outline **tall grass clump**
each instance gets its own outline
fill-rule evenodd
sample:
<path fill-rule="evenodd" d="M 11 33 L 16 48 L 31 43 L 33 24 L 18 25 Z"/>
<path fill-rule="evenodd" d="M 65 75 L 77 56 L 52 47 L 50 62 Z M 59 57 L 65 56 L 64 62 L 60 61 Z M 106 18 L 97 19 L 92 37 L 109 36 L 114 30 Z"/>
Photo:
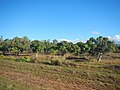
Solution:
<path fill-rule="evenodd" d="M 16 61 L 21 62 L 32 62 L 32 60 L 29 56 L 25 56 L 23 57 L 17 58 Z"/>
<path fill-rule="evenodd" d="M 7 60 L 16 60 L 16 58 L 12 56 L 8 56 L 0 55 L 0 59 Z"/>

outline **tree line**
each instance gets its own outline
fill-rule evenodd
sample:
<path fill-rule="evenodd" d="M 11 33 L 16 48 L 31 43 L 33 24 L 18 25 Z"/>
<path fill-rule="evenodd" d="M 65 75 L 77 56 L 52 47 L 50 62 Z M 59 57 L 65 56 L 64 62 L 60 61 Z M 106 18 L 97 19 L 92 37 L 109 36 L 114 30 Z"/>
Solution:
<path fill-rule="evenodd" d="M 120 46 L 116 45 L 113 41 L 111 41 L 106 37 L 100 36 L 96 38 L 91 37 L 86 43 L 80 42 L 75 43 L 64 41 L 58 42 L 55 38 L 52 42 L 49 40 L 41 40 L 43 41 L 37 40 L 29 40 L 28 37 L 25 36 L 21 38 L 17 37 L 12 38 L 14 39 L 3 39 L 3 37 L 0 38 L 0 51 L 5 55 L 7 53 L 11 53 L 17 55 L 21 54 L 22 53 L 27 53 L 46 54 L 63 55 L 68 53 L 76 55 L 78 55 L 82 54 L 87 53 L 91 55 L 96 55 L 100 53 L 113 52 L 118 52 L 120 48 L 118 47 Z"/>

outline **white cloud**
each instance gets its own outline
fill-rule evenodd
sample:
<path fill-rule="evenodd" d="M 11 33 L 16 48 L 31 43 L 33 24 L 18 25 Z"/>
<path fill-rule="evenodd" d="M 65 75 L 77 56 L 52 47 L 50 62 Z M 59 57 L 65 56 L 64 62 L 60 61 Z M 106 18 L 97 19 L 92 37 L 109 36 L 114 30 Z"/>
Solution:
<path fill-rule="evenodd" d="M 120 34 L 118 35 L 116 35 L 112 37 L 108 36 L 109 39 L 113 41 L 120 41 Z"/>
<path fill-rule="evenodd" d="M 71 40 L 65 39 L 58 39 L 58 42 L 64 41 L 71 42 Z"/>
<path fill-rule="evenodd" d="M 115 41 L 120 41 L 120 33 L 119 35 L 115 35 L 114 38 Z"/>
<path fill-rule="evenodd" d="M 83 40 L 78 39 L 71 41 L 74 43 L 81 42 L 86 43 L 87 40 Z"/>
<path fill-rule="evenodd" d="M 80 42 L 87 43 L 85 42 L 89 39 L 84 40 L 78 39 L 73 40 L 65 39 L 58 39 L 58 42 L 65 41 L 75 43 Z M 120 45 L 120 34 L 116 35 L 115 35 L 111 37 L 112 36 L 106 36 L 110 39 L 109 40 L 113 41 L 118 44 L 119 43 Z"/>
<path fill-rule="evenodd" d="M 93 31 L 92 34 L 96 35 L 101 34 L 99 32 L 95 31 Z"/>
<path fill-rule="evenodd" d="M 57 38 L 58 42 L 65 41 L 74 43 L 81 42 L 86 43 L 87 40 L 83 40 L 77 39 L 73 40 L 63 39 L 58 39 Z"/>
<path fill-rule="evenodd" d="M 116 42 L 114 43 L 120 43 L 120 34 L 116 35 L 112 37 L 108 36 L 109 40 L 114 41 Z"/>
<path fill-rule="evenodd" d="M 111 37 L 110 36 L 107 37 L 110 41 Z"/>

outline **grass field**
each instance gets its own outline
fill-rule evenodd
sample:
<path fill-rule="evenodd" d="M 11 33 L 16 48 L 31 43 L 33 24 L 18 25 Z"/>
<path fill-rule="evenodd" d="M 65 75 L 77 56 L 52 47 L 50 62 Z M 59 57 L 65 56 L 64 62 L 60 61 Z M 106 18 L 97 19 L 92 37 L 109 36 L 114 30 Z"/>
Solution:
<path fill-rule="evenodd" d="M 18 62 L 7 60 L 0 59 L 0 90 L 120 90 L 120 60 L 108 60 L 97 62 L 98 61 L 82 62 L 75 62 L 71 61 L 68 63 L 73 63 L 76 65 L 59 66 L 51 65 L 43 63 L 34 63 Z"/>

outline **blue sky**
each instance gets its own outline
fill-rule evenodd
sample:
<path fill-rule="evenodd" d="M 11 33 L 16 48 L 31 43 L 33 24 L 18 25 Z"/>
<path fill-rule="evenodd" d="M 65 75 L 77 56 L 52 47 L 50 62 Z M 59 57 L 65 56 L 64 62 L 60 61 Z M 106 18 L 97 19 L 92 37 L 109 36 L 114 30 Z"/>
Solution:
<path fill-rule="evenodd" d="M 37 39 L 41 40 L 50 39 L 58 39 L 79 40 L 85 40 L 91 37 L 96 37 L 101 35 L 104 36 L 108 36 L 113 39 L 120 40 L 120 0 L 0 0 L 0 35 L 2 35 L 4 39 L 5 38 L 12 38 L 16 36 L 21 37 L 26 36 L 30 39 Z"/>

